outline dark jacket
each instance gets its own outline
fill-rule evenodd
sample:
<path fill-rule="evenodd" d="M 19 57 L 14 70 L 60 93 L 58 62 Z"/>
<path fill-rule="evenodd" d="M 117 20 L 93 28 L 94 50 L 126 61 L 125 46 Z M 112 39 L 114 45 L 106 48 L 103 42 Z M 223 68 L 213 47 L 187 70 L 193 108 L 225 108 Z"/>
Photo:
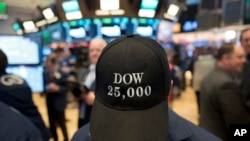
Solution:
<path fill-rule="evenodd" d="M 249 113 L 250 111 L 250 62 L 249 62 L 245 64 L 242 72 L 241 79 L 241 90 L 244 100 L 245 104 L 248 109 Z"/>
<path fill-rule="evenodd" d="M 219 138 L 213 135 L 205 130 L 201 128 L 182 118 L 174 112 L 173 111 L 169 109 L 169 126 L 168 139 L 167 137 L 166 141 L 221 141 Z M 91 141 L 90 137 L 89 128 L 90 125 L 88 124 L 78 130 L 74 135 L 72 139 L 72 141 Z"/>
<path fill-rule="evenodd" d="M 8 74 L 4 72 L 3 72 L 1 73 L 0 74 L 0 100 L 8 105 L 12 106 L 13 107 L 19 111 L 29 119 L 30 119 L 33 124 L 39 129 L 45 141 L 49 140 L 50 135 L 49 131 L 46 127 L 39 112 L 32 99 L 32 92 L 26 81 L 20 77 L 12 74 Z"/>
<path fill-rule="evenodd" d="M 64 73 L 60 71 L 55 71 L 57 72 L 53 73 L 53 77 L 51 77 L 49 76 L 49 72 L 45 72 L 45 85 L 46 87 L 49 83 L 53 83 L 52 82 L 56 84 L 60 87 L 58 92 L 49 92 L 45 91 L 46 95 L 46 103 L 48 108 L 52 108 L 58 111 L 64 111 L 66 107 L 67 103 L 67 85 L 66 87 L 67 74 Z"/>
<path fill-rule="evenodd" d="M 23 115 L 13 108 L 0 101 L 0 140 L 3 141 L 41 141 L 43 140 L 40 132 L 28 118 Z"/>
<path fill-rule="evenodd" d="M 221 68 L 217 67 L 206 76 L 202 82 L 201 87 L 201 97 L 200 101 L 201 107 L 200 112 L 200 126 L 204 128 L 213 133 L 221 138 L 225 141 L 229 141 L 229 135 L 230 125 L 237 124 L 246 124 L 250 123 L 250 114 L 248 113 L 243 101 L 243 98 L 240 92 L 239 83 L 235 77 L 225 70 Z"/>

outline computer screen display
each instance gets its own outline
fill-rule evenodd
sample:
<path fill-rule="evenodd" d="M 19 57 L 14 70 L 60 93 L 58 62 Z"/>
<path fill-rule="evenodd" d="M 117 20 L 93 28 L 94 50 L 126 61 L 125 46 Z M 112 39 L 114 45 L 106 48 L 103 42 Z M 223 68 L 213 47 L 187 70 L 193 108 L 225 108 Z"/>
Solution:
<path fill-rule="evenodd" d="M 141 9 L 156 10 L 159 2 L 159 0 L 142 0 L 141 3 L 140 7 Z"/>
<path fill-rule="evenodd" d="M 81 19 L 83 20 L 78 20 L 68 21 L 63 23 L 63 27 L 65 31 L 66 35 L 66 41 L 72 42 L 73 41 L 83 40 L 87 41 L 91 40 L 92 37 L 93 39 L 93 35 L 95 31 L 93 27 L 92 29 L 92 20 L 88 19 Z"/>
<path fill-rule="evenodd" d="M 104 39 L 116 38 L 122 35 L 128 34 L 130 27 L 128 26 L 129 22 L 129 19 L 124 17 L 122 18 L 117 17 L 115 18 L 95 18 L 93 21 L 94 25 L 96 26 L 97 32 L 97 37 L 106 38 Z"/>
<path fill-rule="evenodd" d="M 6 70 L 7 73 L 9 73 L 17 75 L 21 77 L 26 80 L 26 81 L 31 88 L 33 93 L 39 93 L 44 91 L 44 81 L 43 72 L 44 70 L 42 66 L 8 66 Z"/>
<path fill-rule="evenodd" d="M 191 20 L 187 21 L 185 21 L 182 26 L 182 31 L 185 32 L 195 31 L 197 28 L 197 23 L 194 19 L 193 21 Z"/>
<path fill-rule="evenodd" d="M 80 9 L 79 4 L 77 0 L 73 0 L 69 1 L 66 1 L 62 2 L 62 8 L 65 13 L 77 11 L 81 10 Z"/>
<path fill-rule="evenodd" d="M 189 5 L 195 5 L 200 3 L 200 0 L 186 0 L 186 4 Z"/>
<path fill-rule="evenodd" d="M 150 18 L 132 18 L 131 20 L 133 32 L 133 34 L 137 34 L 142 36 L 149 37 L 151 38 L 156 39 L 157 31 L 159 23 L 159 20 L 158 19 Z"/>
<path fill-rule="evenodd" d="M 33 37 L 29 37 L 10 35 L 0 35 L 0 48 L 7 56 L 9 65 L 30 65 L 39 64 L 41 60 L 41 54 L 42 42 L 40 36 L 39 38 Z"/>

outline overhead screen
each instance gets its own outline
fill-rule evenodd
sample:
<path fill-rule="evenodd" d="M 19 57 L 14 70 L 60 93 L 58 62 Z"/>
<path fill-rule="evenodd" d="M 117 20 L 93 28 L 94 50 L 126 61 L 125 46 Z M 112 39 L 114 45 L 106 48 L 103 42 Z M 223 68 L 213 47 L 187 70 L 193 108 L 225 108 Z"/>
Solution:
<path fill-rule="evenodd" d="M 0 48 L 7 56 L 9 65 L 35 65 L 40 63 L 41 61 L 41 53 L 42 43 L 41 38 L 32 37 L 28 37 L 7 35 L 0 35 Z"/>
<path fill-rule="evenodd" d="M 43 71 L 43 67 L 41 66 L 9 66 L 8 68 L 7 66 L 6 72 L 13 74 L 15 74 L 25 79 L 28 84 L 31 88 L 33 93 L 39 93 L 44 91 L 44 84 Z"/>
<path fill-rule="evenodd" d="M 95 33 L 96 35 L 94 27 L 92 25 L 92 20 L 88 19 L 81 19 L 83 20 L 78 20 L 63 22 L 63 26 L 66 34 L 66 40 L 69 41 L 86 40 L 88 41 L 91 40 L 91 37 L 92 39 Z"/>
<path fill-rule="evenodd" d="M 124 17 L 125 18 L 120 18 L 116 17 L 118 18 L 97 18 L 93 20 L 93 22 L 96 27 L 97 33 L 97 37 L 108 38 L 115 38 L 129 33 L 131 28 L 130 27 L 128 24 L 129 24 L 129 19 Z"/>
<path fill-rule="evenodd" d="M 141 9 L 156 10 L 158 6 L 159 0 L 142 0 L 141 2 L 140 9 Z"/>
<path fill-rule="evenodd" d="M 133 33 L 136 34 L 143 36 L 148 37 L 155 39 L 156 39 L 156 35 L 158 27 L 159 21 L 158 19 L 150 18 L 132 18 L 131 21 L 132 25 Z"/>
<path fill-rule="evenodd" d="M 188 5 L 195 5 L 200 3 L 200 0 L 186 0 L 185 4 L 186 3 Z"/>

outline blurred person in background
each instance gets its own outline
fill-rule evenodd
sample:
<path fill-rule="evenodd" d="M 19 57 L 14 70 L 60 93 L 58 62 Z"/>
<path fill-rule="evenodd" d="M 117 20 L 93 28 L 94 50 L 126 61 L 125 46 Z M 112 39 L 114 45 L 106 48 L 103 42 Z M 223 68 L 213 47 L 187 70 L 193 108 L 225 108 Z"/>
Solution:
<path fill-rule="evenodd" d="M 48 56 L 48 57 L 45 64 L 45 87 L 46 85 L 45 91 L 46 99 L 46 103 L 48 114 L 50 129 L 54 141 L 58 141 L 57 128 L 57 124 L 59 125 L 62 131 L 64 137 L 64 141 L 68 141 L 68 137 L 66 125 L 65 111 L 67 103 L 66 99 L 67 95 L 67 89 L 66 85 L 67 75 L 58 68 L 59 66 L 58 61 L 55 54 L 52 54 Z"/>
<path fill-rule="evenodd" d="M 168 49 L 170 48 L 166 49 L 165 50 L 169 64 L 170 71 L 170 75 L 173 83 L 172 87 L 170 91 L 170 93 L 168 97 L 168 101 L 170 105 L 171 105 L 171 104 L 175 98 L 179 97 L 181 92 L 181 85 L 182 77 L 181 79 L 182 73 L 179 67 L 173 63 L 173 58 L 175 53 L 173 49 Z"/>
<path fill-rule="evenodd" d="M 37 128 L 27 117 L 22 114 L 17 110 L 10 106 L 6 104 L 0 100 L 0 140 L 3 141 L 43 141 L 43 139 L 41 133 Z"/>
<path fill-rule="evenodd" d="M 201 86 L 200 113 L 200 118 L 199 122 L 200 126 L 206 129 L 210 132 L 214 134 L 223 139 L 223 141 L 228 141 L 230 136 L 230 126 L 236 124 L 250 124 L 250 114 L 247 110 L 244 104 L 240 89 L 240 82 L 238 78 L 238 74 L 242 71 L 243 66 L 245 62 L 245 54 L 243 48 L 236 46 L 233 44 L 226 44 L 219 48 L 217 55 L 216 67 L 206 76 L 202 82 Z"/>
<path fill-rule="evenodd" d="M 243 69 L 241 77 L 241 82 L 242 80 L 241 86 L 242 92 L 244 99 L 246 105 L 249 111 L 250 111 L 250 28 L 245 28 L 247 29 L 242 30 L 240 36 L 240 41 L 241 45 L 243 48 L 245 52 L 247 61 L 246 62 Z"/>
<path fill-rule="evenodd" d="M 6 55 L 1 49 L 0 51 L 0 100 L 8 105 L 13 107 L 16 109 L 29 119 L 38 129 L 40 131 L 44 141 L 48 141 L 50 137 L 50 135 L 49 131 L 45 125 L 45 124 L 36 106 L 33 101 L 32 96 L 32 92 L 30 87 L 24 79 L 18 76 L 13 74 L 9 74 L 6 72 L 6 68 L 8 65 L 8 60 Z"/>
<path fill-rule="evenodd" d="M 107 43 L 105 40 L 97 38 L 95 38 L 91 40 L 89 46 L 89 55 L 90 65 L 83 75 L 84 78 L 83 79 L 84 84 L 88 90 L 88 94 L 87 92 L 84 96 L 84 100 L 83 101 L 81 100 L 79 104 L 79 116 L 78 125 L 79 129 L 82 125 L 89 123 L 92 106 L 95 98 L 95 92 L 94 94 L 95 88 L 95 70 L 96 64 L 104 47 L 108 44 Z"/>
<path fill-rule="evenodd" d="M 213 54 L 214 53 L 208 53 L 204 54 L 196 55 L 196 58 L 194 62 L 193 71 L 193 81 L 192 86 L 195 92 L 196 96 L 197 103 L 198 113 L 200 113 L 200 85 L 205 76 L 213 70 L 215 66 L 215 58 Z"/>

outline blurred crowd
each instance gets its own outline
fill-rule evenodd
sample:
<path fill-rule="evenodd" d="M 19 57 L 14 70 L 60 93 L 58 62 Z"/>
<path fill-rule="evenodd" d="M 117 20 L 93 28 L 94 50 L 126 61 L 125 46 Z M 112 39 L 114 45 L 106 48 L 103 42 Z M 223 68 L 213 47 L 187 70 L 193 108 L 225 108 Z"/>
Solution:
<path fill-rule="evenodd" d="M 199 115 L 199 125 L 205 129 L 226 141 L 229 140 L 229 133 L 230 126 L 240 124 L 250 124 L 250 67 L 249 63 L 250 59 L 250 29 L 246 29 L 242 31 L 240 38 L 241 46 L 238 46 L 233 43 L 224 44 L 218 48 L 198 48 L 194 50 L 192 57 L 183 58 L 181 62 L 175 49 L 169 48 L 165 49 L 169 64 L 171 79 L 172 77 L 172 88 L 167 99 L 170 107 L 172 102 L 180 97 L 185 89 L 186 85 L 185 80 L 185 71 L 191 71 L 193 75 L 191 85 L 194 90 L 197 97 L 197 103 Z M 95 67 L 103 49 L 108 43 L 102 39 L 92 39 L 89 44 L 87 55 L 81 56 L 82 64 L 72 63 L 70 59 L 71 54 L 70 50 L 59 48 L 55 49 L 52 53 L 47 56 L 44 64 L 45 70 L 44 74 L 45 84 L 45 90 L 42 94 L 46 99 L 46 104 L 48 113 L 49 125 L 49 131 L 47 130 L 39 112 L 32 99 L 32 93 L 29 87 L 25 81 L 17 76 L 13 76 L 6 73 L 5 69 L 8 65 L 6 57 L 2 51 L 0 57 L 1 80 L 0 91 L 6 95 L 0 95 L 0 102 L 3 102 L 13 107 L 19 111 L 17 114 L 22 113 L 20 116 L 28 117 L 42 133 L 41 140 L 48 140 L 50 136 L 56 141 L 58 140 L 57 130 L 57 124 L 61 128 L 63 135 L 65 141 L 69 141 L 66 124 L 65 110 L 68 102 L 76 102 L 79 110 L 78 121 L 78 128 L 88 124 L 90 120 L 90 116 L 95 97 Z M 28 124 L 26 126 L 34 126 Z"/>

